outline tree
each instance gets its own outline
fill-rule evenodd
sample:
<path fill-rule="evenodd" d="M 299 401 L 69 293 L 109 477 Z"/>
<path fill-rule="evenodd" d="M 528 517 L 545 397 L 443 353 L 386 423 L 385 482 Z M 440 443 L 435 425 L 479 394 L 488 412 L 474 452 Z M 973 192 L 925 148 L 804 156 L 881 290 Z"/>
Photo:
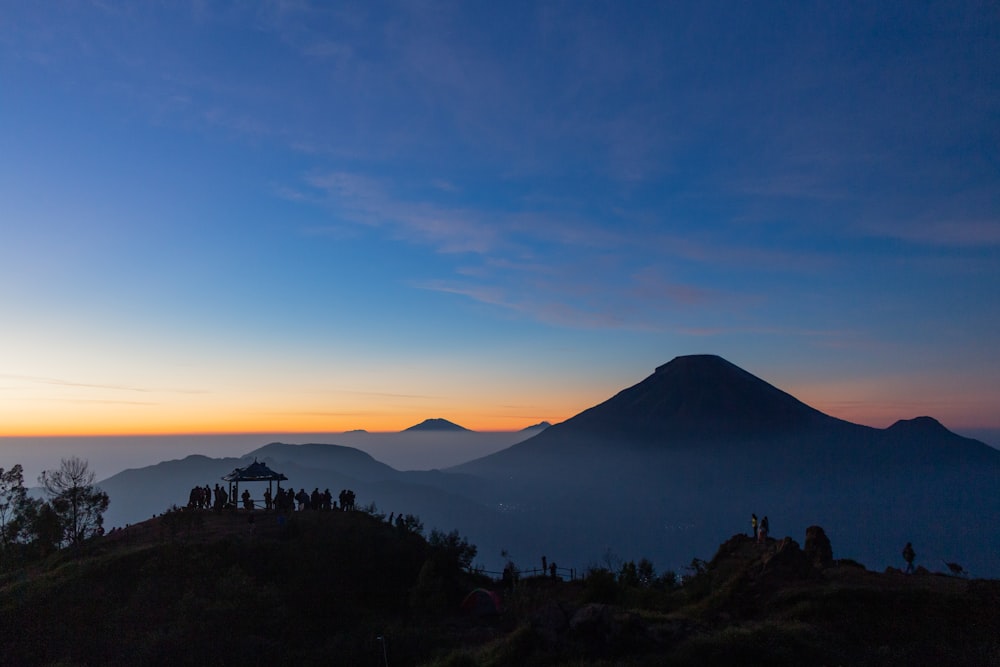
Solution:
<path fill-rule="evenodd" d="M 401 514 L 396 517 L 396 527 L 406 532 L 420 535 L 423 533 L 424 527 L 423 522 L 416 516 L 412 514 L 401 515 Z"/>
<path fill-rule="evenodd" d="M 63 532 L 63 541 L 74 545 L 97 533 L 103 524 L 103 514 L 110 502 L 107 494 L 94 485 L 95 473 L 89 469 L 88 461 L 75 457 L 61 460 L 60 470 L 54 471 L 45 471 L 39 478 L 39 482 L 49 497 L 50 505 L 60 519 Z"/>
<path fill-rule="evenodd" d="M 23 476 L 23 467 L 18 464 L 6 471 L 0 468 L 0 539 L 4 547 L 17 540 L 24 526 L 24 522 L 27 499 Z"/>
<path fill-rule="evenodd" d="M 29 544 L 31 548 L 29 553 L 33 553 L 37 556 L 45 556 L 57 548 L 63 540 L 64 534 L 62 519 L 53 508 L 52 504 L 41 500 L 28 498 L 24 512 L 24 521 L 21 536 L 25 542 Z"/>
<path fill-rule="evenodd" d="M 438 529 L 432 529 L 428 542 L 432 550 L 442 561 L 455 570 L 470 570 L 472 562 L 478 551 L 475 545 L 468 542 L 467 538 L 461 536 L 456 529 L 446 534 Z"/>

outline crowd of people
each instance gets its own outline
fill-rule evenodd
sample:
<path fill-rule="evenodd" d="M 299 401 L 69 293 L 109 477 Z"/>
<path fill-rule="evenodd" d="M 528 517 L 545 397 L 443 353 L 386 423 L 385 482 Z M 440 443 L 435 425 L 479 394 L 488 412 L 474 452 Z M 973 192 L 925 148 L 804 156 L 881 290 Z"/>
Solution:
<path fill-rule="evenodd" d="M 206 484 L 204 487 L 196 486 L 192 488 L 189 494 L 189 499 L 188 508 L 193 509 L 222 509 L 228 506 L 230 501 L 229 494 L 226 489 L 218 484 L 212 489 Z"/>
<path fill-rule="evenodd" d="M 321 493 L 317 487 L 310 493 L 303 488 L 297 492 L 293 489 L 284 489 L 279 487 L 273 497 L 269 487 L 263 494 L 263 506 L 266 511 L 275 510 L 285 512 L 312 510 L 326 510 L 353 511 L 356 507 L 356 493 L 352 490 L 343 488 L 338 495 L 338 501 L 334 501 L 331 491 L 327 488 Z M 191 489 L 189 496 L 188 509 L 212 509 L 219 510 L 236 507 L 236 497 L 230 499 L 228 490 L 217 483 L 213 489 L 206 484 L 204 487 L 196 486 Z M 247 488 L 240 496 L 243 509 L 254 510 L 256 503 Z"/>

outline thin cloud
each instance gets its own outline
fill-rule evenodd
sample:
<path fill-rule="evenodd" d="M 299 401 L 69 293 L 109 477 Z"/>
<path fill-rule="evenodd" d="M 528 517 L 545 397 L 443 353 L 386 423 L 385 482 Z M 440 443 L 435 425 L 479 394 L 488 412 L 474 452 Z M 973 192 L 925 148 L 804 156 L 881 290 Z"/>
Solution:
<path fill-rule="evenodd" d="M 463 253 L 468 252 L 484 254 L 496 249 L 501 243 L 501 237 L 495 225 L 483 220 L 482 212 L 466 209 L 454 209 L 423 201 L 405 201 L 393 197 L 381 182 L 360 174 L 339 171 L 312 175 L 307 178 L 308 184 L 325 193 L 333 205 L 341 210 L 344 215 L 355 222 L 371 226 L 388 226 L 399 239 L 429 244 L 444 253 Z"/>
<path fill-rule="evenodd" d="M 942 220 L 910 221 L 895 223 L 882 222 L 866 225 L 864 232 L 872 236 L 890 238 L 923 245 L 963 248 L 988 247 L 1000 246 L 1000 220 Z"/>
<path fill-rule="evenodd" d="M 51 399 L 57 402 L 80 404 L 124 405 L 134 405 L 151 406 L 160 405 L 162 403 L 146 401 L 133 401 L 111 400 L 89 399 Z"/>
<path fill-rule="evenodd" d="M 38 384 L 116 391 L 125 391 L 141 393 L 167 393 L 190 394 L 206 394 L 211 392 L 203 390 L 197 390 L 174 388 L 154 388 L 125 385 L 94 383 L 81 382 L 47 377 L 18 375 L 12 374 L 0 374 L 0 378 Z"/>

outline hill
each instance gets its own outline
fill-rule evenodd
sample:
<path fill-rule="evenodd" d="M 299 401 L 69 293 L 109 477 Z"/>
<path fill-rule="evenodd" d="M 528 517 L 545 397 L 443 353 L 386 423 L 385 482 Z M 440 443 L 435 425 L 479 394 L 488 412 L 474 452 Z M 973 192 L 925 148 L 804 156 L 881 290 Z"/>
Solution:
<path fill-rule="evenodd" d="M 173 512 L 91 541 L 80 550 L 66 550 L 24 568 L 6 571 L 0 579 L 0 665 L 91 664 L 328 664 L 332 655 L 339 664 L 370 664 L 381 655 L 380 635 L 391 636 L 393 657 L 412 661 L 453 642 L 435 625 L 480 579 L 463 574 L 457 557 L 463 542 L 432 539 L 430 543 L 409 527 L 397 527 L 362 512 L 299 512 L 279 522 L 275 514 L 255 513 L 258 521 L 248 525 L 246 512 L 183 511 Z"/>
<path fill-rule="evenodd" d="M 258 511 L 251 525 L 246 512 L 175 511 L 40 560 L 12 567 L 8 560 L 0 578 L 0 663 L 14 665 L 95 664 L 405 664 L 445 667 L 464 665 L 575 665 L 579 667 L 726 664 L 971 665 L 997 664 L 1000 654 L 1000 582 L 923 574 L 876 573 L 817 552 L 814 530 L 802 550 L 790 537 L 758 544 L 747 536 L 732 536 L 709 561 L 693 560 L 686 576 L 655 572 L 645 563 L 626 562 L 592 569 L 573 581 L 521 573 L 496 581 L 464 570 L 470 546 L 456 534 L 422 537 L 417 526 L 393 526 L 365 512 L 297 512 L 282 518 Z"/>

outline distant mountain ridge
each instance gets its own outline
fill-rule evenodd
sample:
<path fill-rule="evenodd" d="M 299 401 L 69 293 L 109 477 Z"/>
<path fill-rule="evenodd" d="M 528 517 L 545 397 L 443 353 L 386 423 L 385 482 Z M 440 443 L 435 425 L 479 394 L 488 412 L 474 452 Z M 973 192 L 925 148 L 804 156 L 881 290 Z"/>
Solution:
<path fill-rule="evenodd" d="M 538 431 L 546 429 L 553 425 L 547 421 L 543 421 L 536 424 L 521 429 L 520 433 Z"/>
<path fill-rule="evenodd" d="M 403 430 L 403 432 L 424 431 L 441 431 L 458 432 L 471 430 L 442 418 L 431 418 Z"/>

